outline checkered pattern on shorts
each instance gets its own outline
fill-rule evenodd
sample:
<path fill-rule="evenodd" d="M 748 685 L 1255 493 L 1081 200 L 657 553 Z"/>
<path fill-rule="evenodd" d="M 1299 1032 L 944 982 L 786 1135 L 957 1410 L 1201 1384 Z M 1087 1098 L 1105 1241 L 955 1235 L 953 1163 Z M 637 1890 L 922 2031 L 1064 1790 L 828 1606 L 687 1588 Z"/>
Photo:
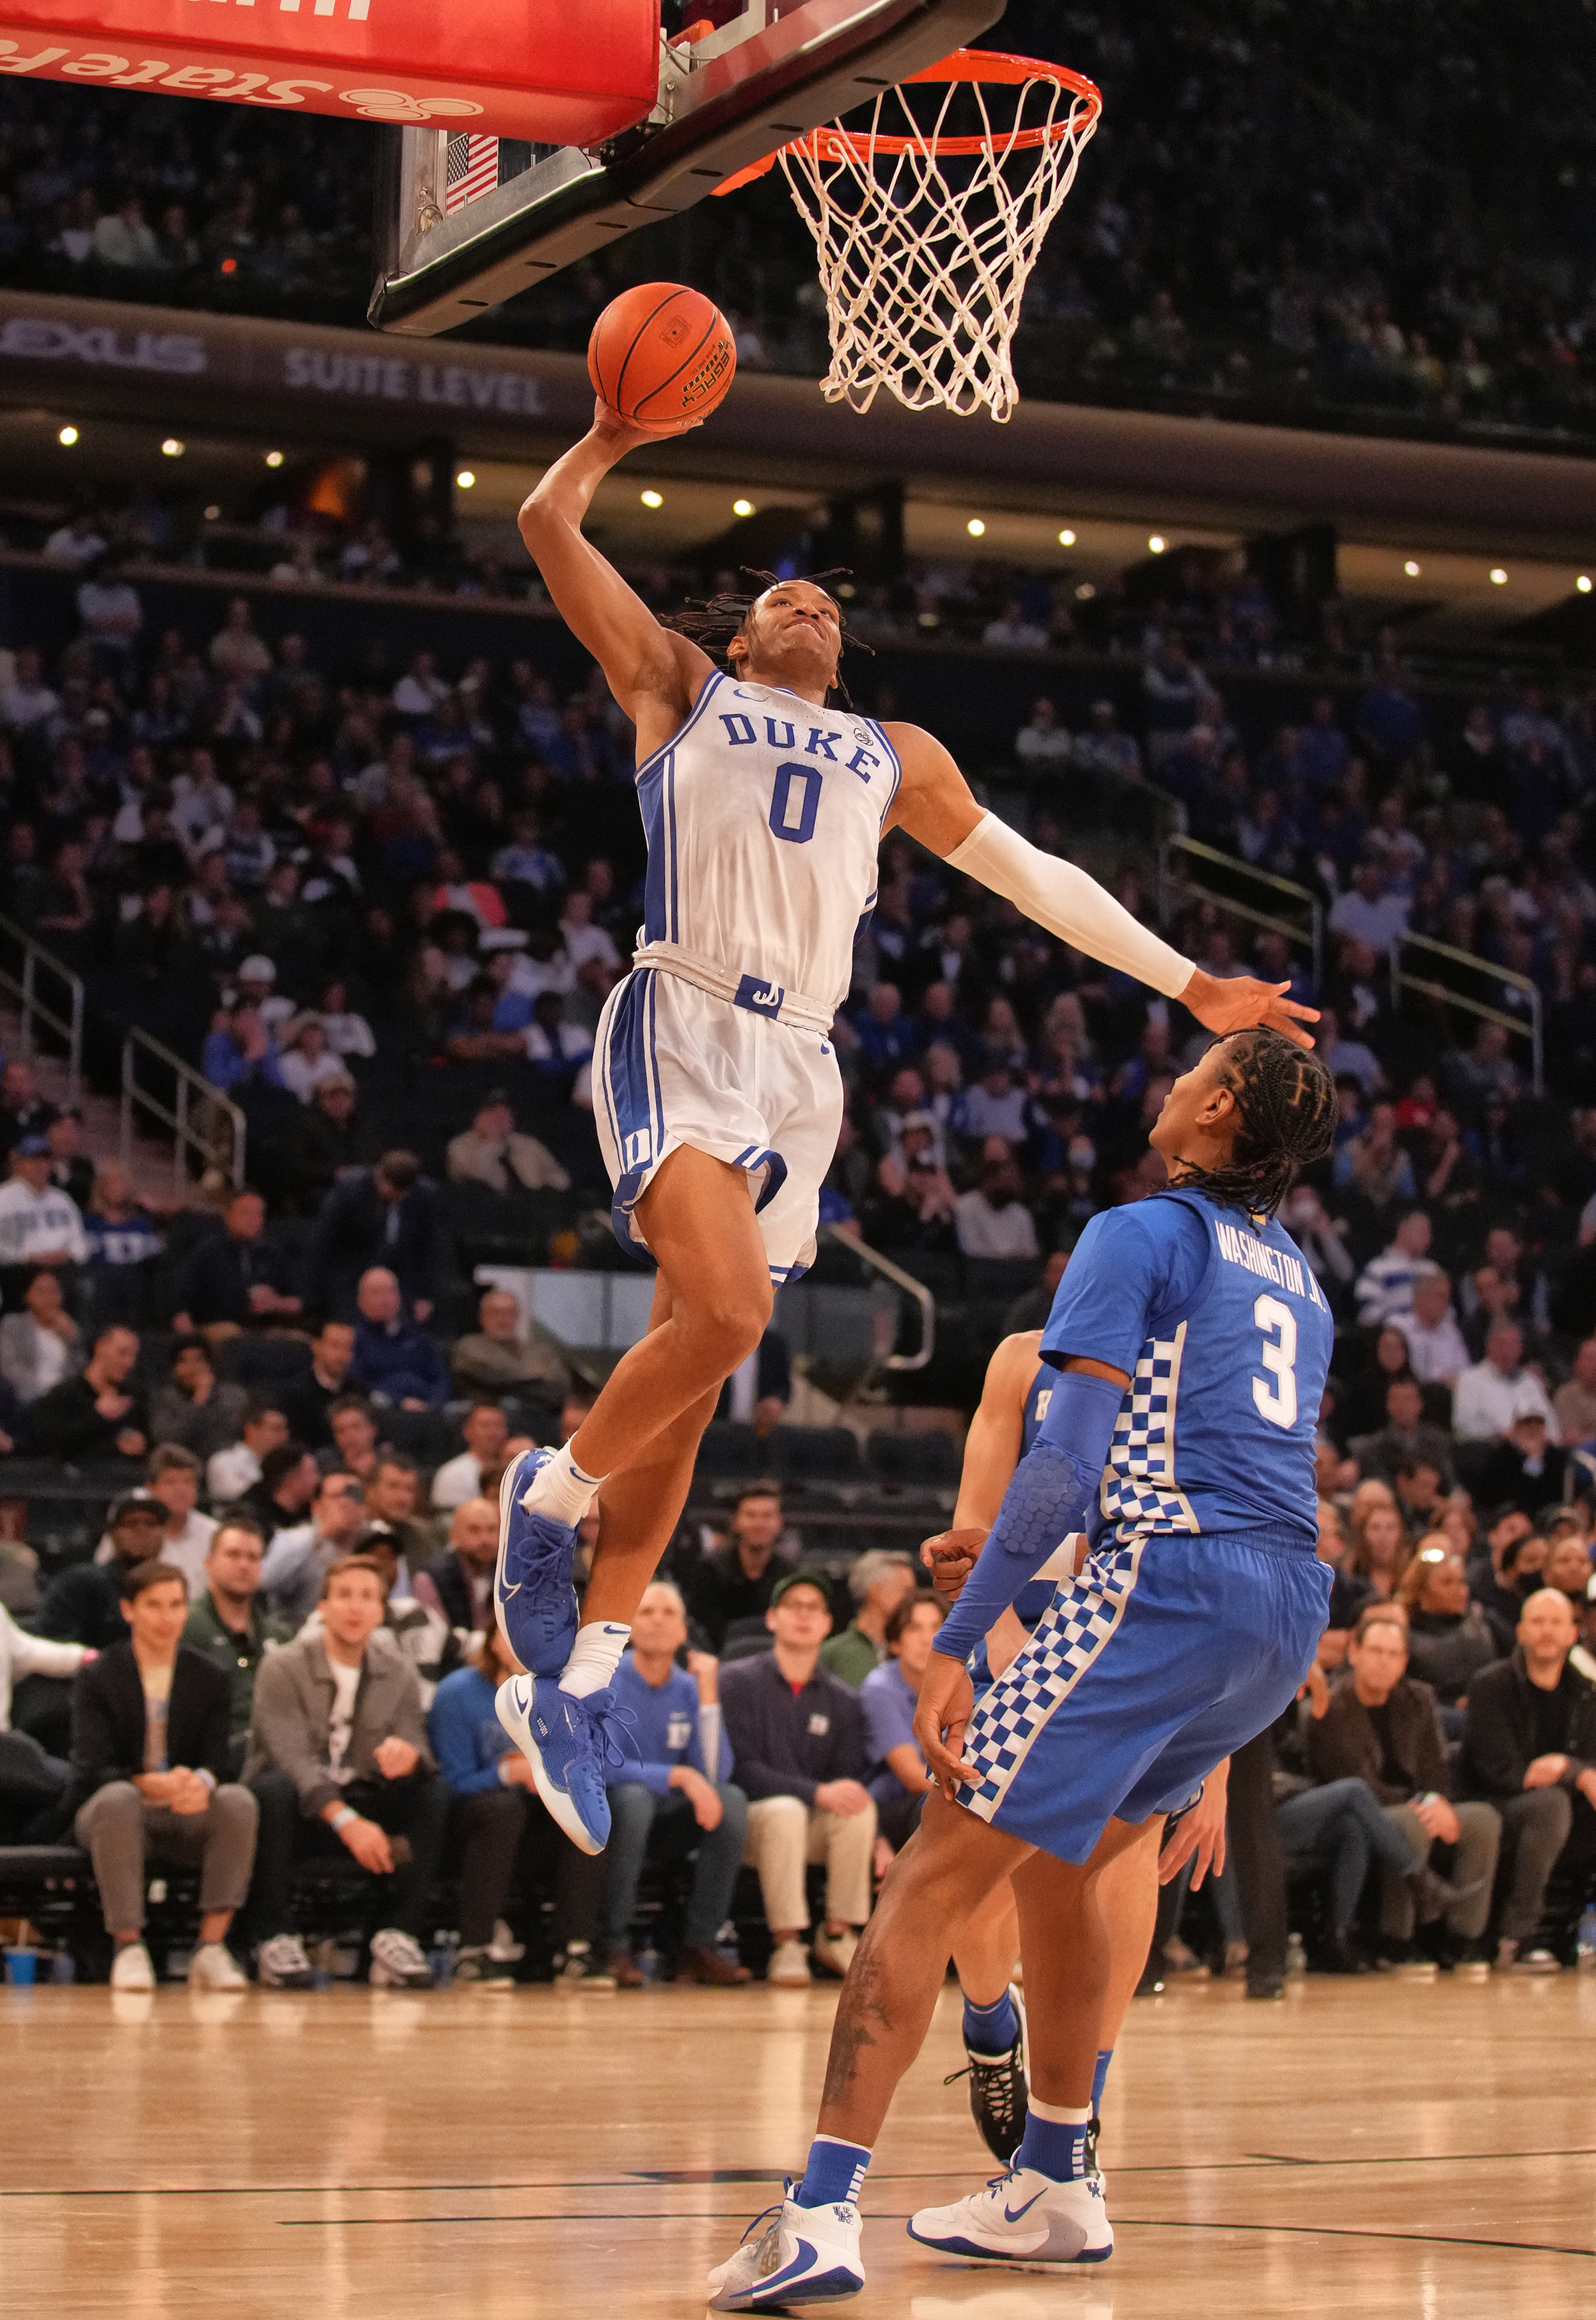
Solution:
<path fill-rule="evenodd" d="M 1036 1737 L 1114 1632 L 1135 1585 L 1142 1543 L 1139 1539 L 1094 1552 L 1079 1576 L 1063 1584 L 1021 1653 L 983 1697 L 966 1731 L 963 1755 L 979 1777 L 959 1790 L 959 1801 L 982 1818 L 991 1820 Z"/>
<path fill-rule="evenodd" d="M 1186 1499 L 1174 1487 L 1174 1427 L 1179 1374 L 1185 1336 L 1183 1321 L 1170 1340 L 1149 1339 L 1143 1348 L 1116 1423 L 1101 1489 L 1102 1512 L 1122 1541 L 1134 1534 L 1195 1532 L 1198 1527 Z"/>

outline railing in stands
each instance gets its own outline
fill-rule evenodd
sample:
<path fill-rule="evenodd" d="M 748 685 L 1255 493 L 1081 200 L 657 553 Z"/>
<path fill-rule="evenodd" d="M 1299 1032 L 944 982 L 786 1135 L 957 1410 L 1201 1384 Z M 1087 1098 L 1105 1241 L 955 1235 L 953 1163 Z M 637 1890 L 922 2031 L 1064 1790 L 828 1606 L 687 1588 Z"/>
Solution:
<path fill-rule="evenodd" d="M 851 1234 L 835 1226 L 821 1226 L 821 1237 L 847 1251 L 915 1301 L 920 1315 L 920 1345 L 911 1355 L 888 1352 L 879 1356 L 876 1366 L 891 1371 L 917 1371 L 929 1365 L 935 1347 L 935 1300 L 932 1291 L 887 1257 Z"/>
<path fill-rule="evenodd" d="M 1183 834 L 1171 834 L 1161 841 L 1158 857 L 1159 920 L 1165 924 L 1173 914 L 1177 893 L 1201 895 L 1222 910 L 1276 933 L 1310 954 L 1314 985 L 1318 990 L 1323 978 L 1324 911 L 1320 901 L 1310 889 Z M 1176 868 L 1172 858 L 1176 853 L 1207 869 Z"/>
<path fill-rule="evenodd" d="M 145 1031 L 134 1028 L 124 1038 L 122 1058 L 121 1149 L 124 1165 L 130 1161 L 136 1109 L 173 1134 L 174 1189 L 180 1196 L 188 1189 L 188 1163 L 191 1151 L 204 1167 L 219 1166 L 234 1189 L 243 1188 L 248 1121 L 240 1108 L 194 1067 Z M 150 1058 L 171 1081 L 170 1094 L 141 1083 L 140 1060 Z"/>
<path fill-rule="evenodd" d="M 1532 1092 L 1538 1097 L 1545 1092 L 1543 998 L 1534 980 L 1483 957 L 1432 938 L 1410 932 L 1401 936 L 1389 953 L 1392 1007 L 1400 1009 L 1403 990 L 1428 997 L 1446 1007 L 1455 1007 L 1528 1040 L 1530 1046 Z M 1492 983 L 1519 995 L 1519 1006 L 1493 1005 L 1469 989 L 1457 987 L 1458 979 L 1465 977 Z M 1417 967 L 1434 961 L 1430 973 L 1416 972 L 1405 963 L 1410 954 L 1423 954 L 1413 963 Z"/>
<path fill-rule="evenodd" d="M 19 1059 L 31 1060 L 36 1047 L 36 1026 L 43 1026 L 65 1048 L 68 1101 L 77 1103 L 81 1085 L 85 1007 L 85 983 L 66 965 L 11 919 L 0 915 L 0 943 L 7 962 L 0 966 L 0 986 L 18 1002 L 21 1019 Z M 40 995 L 40 979 L 59 987 L 51 1002 Z"/>

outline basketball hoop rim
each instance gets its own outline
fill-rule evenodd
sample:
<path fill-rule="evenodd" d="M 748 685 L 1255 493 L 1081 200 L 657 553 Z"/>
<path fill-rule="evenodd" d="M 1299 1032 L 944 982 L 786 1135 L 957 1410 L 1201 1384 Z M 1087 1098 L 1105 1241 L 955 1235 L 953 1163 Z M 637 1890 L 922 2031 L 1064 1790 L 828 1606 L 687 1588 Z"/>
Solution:
<path fill-rule="evenodd" d="M 850 159 L 867 164 L 874 155 L 892 157 L 918 150 L 934 159 L 976 156 L 1000 150 L 1003 152 L 1034 150 L 1074 137 L 1084 143 L 1095 128 L 1104 105 L 1101 88 L 1084 76 L 1058 64 L 1005 52 L 963 49 L 909 77 L 898 86 L 962 82 L 1016 86 L 1050 78 L 1076 99 L 1066 117 L 1009 134 L 916 135 L 854 132 L 833 125 L 819 127 L 780 150 L 821 160 Z M 714 189 L 719 195 L 735 192 L 766 173 L 778 157 L 774 153 L 732 175 Z"/>
<path fill-rule="evenodd" d="M 975 156 L 999 146 L 1006 152 L 1035 149 L 1072 136 L 1084 137 L 1094 128 L 1104 104 L 1101 90 L 1089 78 L 1058 64 L 1003 52 L 965 49 L 909 77 L 900 86 L 962 82 L 1016 86 L 1048 78 L 1071 93 L 1078 101 L 1066 118 L 1011 133 L 944 135 L 866 134 L 831 126 L 820 128 L 794 143 L 823 158 L 867 159 L 873 154 L 891 156 L 919 150 L 935 158 Z"/>

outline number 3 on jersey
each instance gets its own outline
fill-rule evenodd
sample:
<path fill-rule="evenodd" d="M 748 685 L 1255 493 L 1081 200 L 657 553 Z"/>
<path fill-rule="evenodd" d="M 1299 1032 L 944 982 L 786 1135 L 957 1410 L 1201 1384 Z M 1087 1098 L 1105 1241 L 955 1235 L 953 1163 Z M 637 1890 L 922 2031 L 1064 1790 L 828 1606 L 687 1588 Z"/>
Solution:
<path fill-rule="evenodd" d="M 1255 1376 L 1251 1383 L 1255 1406 L 1264 1418 L 1285 1430 L 1294 1427 L 1298 1415 L 1298 1398 L 1294 1367 L 1297 1349 L 1297 1324 L 1294 1315 L 1280 1300 L 1266 1294 L 1258 1296 L 1254 1308 L 1254 1319 L 1264 1337 L 1260 1355 L 1262 1365 L 1278 1382 L 1273 1387 L 1264 1379 Z"/>
<path fill-rule="evenodd" d="M 777 767 L 768 819 L 770 829 L 777 838 L 794 843 L 807 843 L 813 835 L 822 784 L 819 768 L 799 763 L 786 763 Z"/>

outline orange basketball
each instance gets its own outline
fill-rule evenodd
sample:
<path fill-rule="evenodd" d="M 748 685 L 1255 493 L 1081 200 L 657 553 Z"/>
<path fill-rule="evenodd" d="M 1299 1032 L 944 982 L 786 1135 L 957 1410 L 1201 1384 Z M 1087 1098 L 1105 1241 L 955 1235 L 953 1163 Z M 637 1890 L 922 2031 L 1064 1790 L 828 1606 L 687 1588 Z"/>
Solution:
<path fill-rule="evenodd" d="M 720 403 L 730 386 L 737 364 L 732 331 L 711 298 L 688 286 L 652 282 L 626 290 L 605 307 L 594 325 L 588 345 L 588 371 L 595 392 L 612 412 L 644 427 L 705 417 Z"/>

